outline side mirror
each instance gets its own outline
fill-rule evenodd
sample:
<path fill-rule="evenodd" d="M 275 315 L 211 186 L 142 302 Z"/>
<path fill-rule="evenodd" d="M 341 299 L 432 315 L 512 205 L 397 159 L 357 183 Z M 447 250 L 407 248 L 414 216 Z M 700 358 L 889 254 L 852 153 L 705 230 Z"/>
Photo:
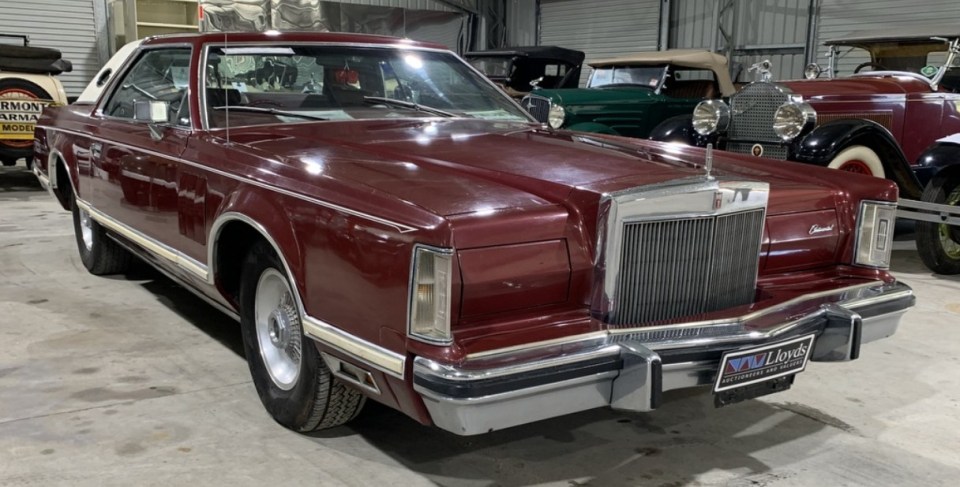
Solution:
<path fill-rule="evenodd" d="M 134 120 L 141 121 L 146 121 L 151 123 L 162 124 L 169 123 L 169 117 L 170 107 L 168 102 L 160 101 L 134 101 Z"/>

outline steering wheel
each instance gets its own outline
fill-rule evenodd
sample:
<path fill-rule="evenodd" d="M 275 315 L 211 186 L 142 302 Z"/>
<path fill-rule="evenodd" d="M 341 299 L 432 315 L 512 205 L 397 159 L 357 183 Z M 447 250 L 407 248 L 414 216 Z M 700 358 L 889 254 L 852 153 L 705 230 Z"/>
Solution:
<path fill-rule="evenodd" d="M 859 73 L 863 68 L 870 67 L 874 70 L 887 70 L 886 66 L 873 62 L 865 62 L 858 65 L 854 70 L 854 74 Z"/>

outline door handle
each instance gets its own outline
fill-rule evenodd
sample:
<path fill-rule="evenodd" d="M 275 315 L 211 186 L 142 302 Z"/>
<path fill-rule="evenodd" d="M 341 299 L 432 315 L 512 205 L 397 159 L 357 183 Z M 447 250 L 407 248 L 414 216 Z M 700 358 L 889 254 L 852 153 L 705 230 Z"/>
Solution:
<path fill-rule="evenodd" d="M 102 150 L 102 144 L 100 143 L 92 143 L 90 147 L 91 157 L 95 159 L 97 159 L 101 156 Z"/>

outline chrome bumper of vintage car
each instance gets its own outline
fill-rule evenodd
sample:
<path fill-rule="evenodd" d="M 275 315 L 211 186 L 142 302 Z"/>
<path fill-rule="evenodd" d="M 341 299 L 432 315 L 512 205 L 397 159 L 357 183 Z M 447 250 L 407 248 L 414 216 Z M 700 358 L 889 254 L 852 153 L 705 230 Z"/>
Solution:
<path fill-rule="evenodd" d="M 414 361 L 414 388 L 421 395 L 434 423 L 441 428 L 459 435 L 473 435 L 604 406 L 627 411 L 650 411 L 659 407 L 662 391 L 713 384 L 723 352 L 815 334 L 816 338 L 810 357 L 811 361 L 848 361 L 858 358 L 861 344 L 894 335 L 902 316 L 916 302 L 911 288 L 902 283 L 878 284 L 851 287 L 800 297 L 765 310 L 721 322 L 674 325 L 673 330 L 706 328 L 702 325 L 725 330 L 724 334 L 710 335 L 701 333 L 653 334 L 641 328 L 630 330 L 614 330 L 489 353 L 476 354 L 460 365 L 444 364 L 419 356 Z M 787 318 L 770 324 L 770 316 Z"/>

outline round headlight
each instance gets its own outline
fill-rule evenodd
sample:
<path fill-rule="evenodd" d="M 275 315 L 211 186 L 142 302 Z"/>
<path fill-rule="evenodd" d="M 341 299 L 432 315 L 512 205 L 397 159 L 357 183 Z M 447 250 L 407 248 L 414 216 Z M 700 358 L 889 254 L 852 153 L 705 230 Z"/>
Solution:
<path fill-rule="evenodd" d="M 565 111 L 563 107 L 552 103 L 548 113 L 548 122 L 549 126 L 555 129 L 559 129 L 563 126 L 565 119 Z"/>
<path fill-rule="evenodd" d="M 807 79 L 815 79 L 819 77 L 822 72 L 822 70 L 817 63 L 810 63 L 805 67 L 804 72 L 804 77 Z"/>
<path fill-rule="evenodd" d="M 783 140 L 789 142 L 796 138 L 805 130 L 816 122 L 816 111 L 808 103 L 802 102 L 789 102 L 779 107 L 775 113 L 774 117 L 773 128 L 776 134 Z"/>
<path fill-rule="evenodd" d="M 692 120 L 694 130 L 699 134 L 705 136 L 720 131 L 726 130 L 730 120 L 730 109 L 723 101 L 717 100 L 708 100 L 699 103 L 695 108 L 693 113 Z"/>

